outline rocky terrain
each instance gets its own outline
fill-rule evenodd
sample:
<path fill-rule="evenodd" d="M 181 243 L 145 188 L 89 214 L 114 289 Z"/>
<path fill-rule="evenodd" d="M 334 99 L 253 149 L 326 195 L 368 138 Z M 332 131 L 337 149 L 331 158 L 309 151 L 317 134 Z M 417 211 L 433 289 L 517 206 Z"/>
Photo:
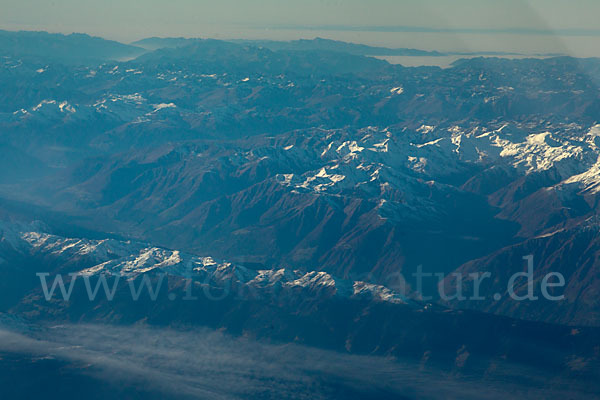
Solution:
<path fill-rule="evenodd" d="M 407 68 L 367 56 L 384 50 L 329 41 L 267 42 L 149 39 L 130 46 L 88 37 L 0 33 L 0 203 L 0 307 L 3 312 L 32 320 L 55 319 L 69 321 L 202 325 L 244 335 L 343 351 L 402 357 L 481 371 L 500 359 L 550 368 L 558 375 L 593 371 L 598 361 L 600 229 L 598 202 L 600 190 L 600 60 L 557 58 L 513 60 L 494 58 L 463 59 L 447 69 L 432 67 Z M 506 293 L 510 276 L 526 269 L 526 256 L 533 256 L 535 285 L 548 273 L 561 273 L 565 279 L 562 301 L 513 301 Z M 46 273 L 49 283 L 60 273 L 67 283 L 78 279 L 72 294 L 77 301 L 45 300 L 38 273 Z M 103 278 L 123 280 L 115 285 L 116 301 L 88 302 L 83 281 L 99 282 Z M 131 282 L 158 285 L 164 275 L 166 289 L 154 300 L 143 297 L 140 304 L 125 298 Z M 474 288 L 469 274 L 489 272 L 492 278 L 479 287 L 484 300 L 466 301 L 439 296 Z M 85 45 L 94 47 L 94 57 L 60 56 Z M 414 277 L 416 270 L 434 275 L 419 289 Z M 47 55 L 47 41 L 53 42 L 55 57 Z M 184 302 L 191 288 L 198 302 Z M 18 50 L 31 42 L 29 53 Z"/>

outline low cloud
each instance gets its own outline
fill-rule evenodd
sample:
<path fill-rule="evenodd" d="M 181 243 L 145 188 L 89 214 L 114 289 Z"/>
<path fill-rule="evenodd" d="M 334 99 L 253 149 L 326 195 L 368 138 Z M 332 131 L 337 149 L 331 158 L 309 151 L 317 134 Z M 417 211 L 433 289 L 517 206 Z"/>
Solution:
<path fill-rule="evenodd" d="M 291 344 L 283 345 L 264 344 L 247 338 L 234 338 L 218 332 L 201 329 L 179 330 L 140 326 L 130 327 L 99 325 L 61 325 L 52 327 L 36 327 L 0 329 L 0 354 L 9 354 L 34 362 L 41 359 L 58 361 L 73 374 L 105 383 L 121 390 L 153 393 L 159 398 L 241 399 L 285 398 L 300 399 L 369 398 L 386 399 L 439 398 L 484 399 L 505 398 L 510 393 L 531 393 L 532 388 L 508 381 L 489 381 L 483 382 L 450 376 L 441 371 L 423 370 L 418 363 L 407 363 L 379 357 L 348 355 Z M 551 394 L 557 398 L 567 393 L 556 393 L 556 387 Z M 542 394 L 544 388 L 535 388 Z M 578 396 L 568 392 L 571 398 Z"/>

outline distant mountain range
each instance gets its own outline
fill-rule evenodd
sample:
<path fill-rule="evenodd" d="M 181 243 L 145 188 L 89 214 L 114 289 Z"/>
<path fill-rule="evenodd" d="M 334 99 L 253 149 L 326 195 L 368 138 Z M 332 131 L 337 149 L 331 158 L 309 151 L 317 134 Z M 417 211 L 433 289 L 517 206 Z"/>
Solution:
<path fill-rule="evenodd" d="M 367 56 L 441 56 L 446 54 L 435 51 L 428 51 L 404 48 L 398 49 L 393 49 L 381 47 L 377 47 L 319 38 L 311 40 L 301 39 L 302 40 L 284 41 L 250 40 L 232 40 L 233 43 L 243 44 L 267 48 L 274 51 L 284 50 L 289 51 L 332 51 L 356 55 Z M 151 51 L 163 48 L 183 47 L 193 44 L 202 39 L 172 38 L 159 38 L 156 37 L 139 40 L 131 44 Z"/>
<path fill-rule="evenodd" d="M 22 58 L 42 58 L 50 62 L 73 64 L 82 63 L 95 63 L 107 60 L 122 60 L 135 58 L 146 51 L 141 48 L 83 34 L 72 34 L 68 35 L 24 31 L 16 32 L 0 30 L 0 55 Z"/>
<path fill-rule="evenodd" d="M 74 33 L 69 35 L 24 31 L 17 32 L 0 30 L 0 55 L 32 59 L 38 58 L 57 63 L 76 64 L 92 64 L 107 61 L 117 61 L 130 60 L 146 53 L 161 49 L 185 47 L 200 43 L 208 39 L 190 38 L 161 38 L 155 37 L 143 39 L 130 44 L 126 44 L 87 35 Z M 473 53 L 464 53 L 429 51 L 415 49 L 401 48 L 395 49 L 357 44 L 320 38 L 310 40 L 305 39 L 288 41 L 248 40 L 231 40 L 232 43 L 267 49 L 274 51 L 308 51 L 313 52 L 318 51 L 335 52 L 360 56 L 395 56 L 436 57 L 452 55 L 463 56 L 485 55 L 490 56 L 515 55 L 514 53 L 493 52 Z"/>

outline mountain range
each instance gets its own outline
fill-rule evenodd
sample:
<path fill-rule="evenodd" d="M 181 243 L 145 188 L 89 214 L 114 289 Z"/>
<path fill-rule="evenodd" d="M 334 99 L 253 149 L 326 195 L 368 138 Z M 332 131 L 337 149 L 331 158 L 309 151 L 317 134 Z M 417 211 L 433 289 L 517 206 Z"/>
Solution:
<path fill-rule="evenodd" d="M 82 35 L 0 32 L 0 195 L 3 206 L 0 215 L 0 311 L 36 321 L 51 317 L 66 321 L 202 325 L 228 332 L 355 353 L 405 357 L 480 372 L 503 360 L 553 370 L 557 377 L 594 373 L 598 363 L 600 224 L 598 214 L 600 183 L 600 60 L 564 57 L 515 59 L 484 57 L 461 60 L 449 68 L 427 67 L 408 68 L 368 56 L 393 55 L 438 56 L 442 53 L 376 48 L 321 39 L 284 42 L 151 38 L 128 45 Z M 120 276 L 136 282 L 146 276 L 155 284 L 161 273 L 169 275 L 169 290 L 179 298 L 186 291 L 186 265 L 194 265 L 193 276 L 219 293 L 233 284 L 235 297 L 216 302 L 201 299 L 201 307 L 163 297 L 156 301 L 87 304 L 83 287 L 76 288 L 75 302 L 44 301 L 36 272 L 98 278 Z M 565 276 L 564 301 L 513 301 L 507 293 L 509 276 L 526 270 L 526 256 L 532 256 L 536 286 L 552 271 Z M 474 289 L 470 274 L 487 272 L 494 277 L 480 286 L 483 301 L 445 299 L 440 294 Z M 420 270 L 433 275 L 419 291 L 413 274 Z"/>

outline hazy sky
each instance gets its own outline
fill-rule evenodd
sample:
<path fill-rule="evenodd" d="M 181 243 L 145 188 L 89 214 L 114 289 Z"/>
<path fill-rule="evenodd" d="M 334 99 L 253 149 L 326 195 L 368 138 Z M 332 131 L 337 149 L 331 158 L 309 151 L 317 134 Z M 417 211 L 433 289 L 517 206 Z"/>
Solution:
<path fill-rule="evenodd" d="M 300 37 L 310 38 L 318 36 L 389 46 L 447 50 L 517 50 L 531 52 L 565 52 L 586 55 L 600 55 L 598 17 L 600 13 L 600 1 L 596 0 L 221 0 L 217 1 L 201 0 L 0 0 L 0 28 L 7 29 L 46 30 L 54 32 L 83 32 L 128 42 L 147 36 L 165 36 L 290 39 Z M 402 27 L 433 28 L 442 32 L 423 32 L 418 29 L 397 29 Z M 518 30 L 519 34 L 507 32 L 501 30 Z M 523 28 L 534 32 L 522 32 Z"/>

